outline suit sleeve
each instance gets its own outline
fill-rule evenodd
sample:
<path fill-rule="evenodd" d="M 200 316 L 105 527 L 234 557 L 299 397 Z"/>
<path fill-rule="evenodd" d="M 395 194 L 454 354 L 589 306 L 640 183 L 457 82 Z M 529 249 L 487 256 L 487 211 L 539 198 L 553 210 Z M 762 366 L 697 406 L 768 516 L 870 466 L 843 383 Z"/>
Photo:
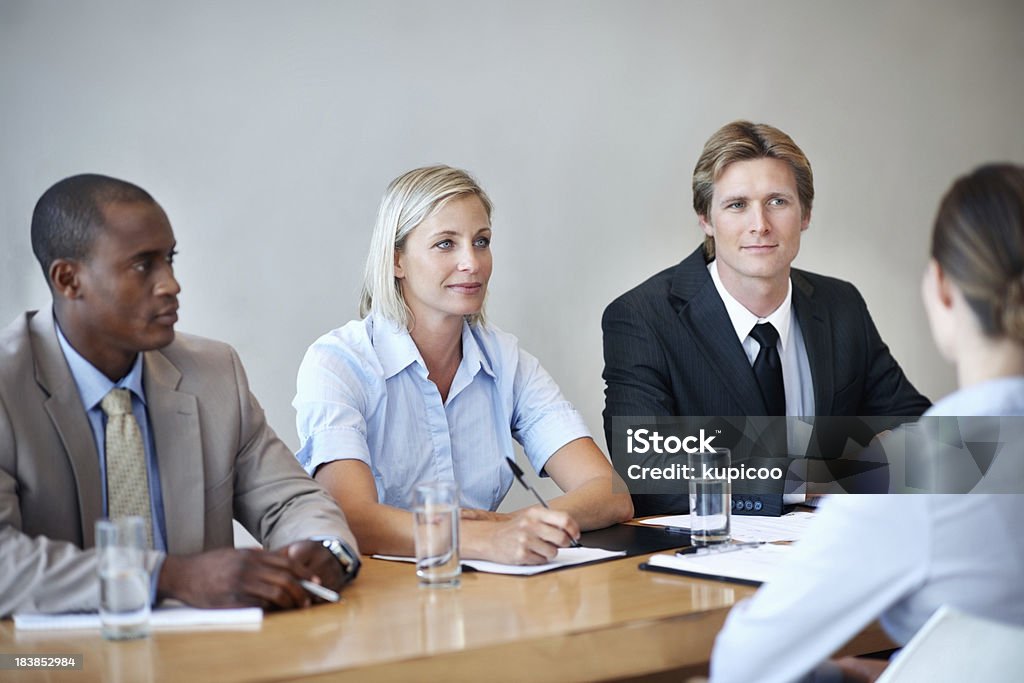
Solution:
<path fill-rule="evenodd" d="M 17 448 L 13 430 L 4 401 L 0 395 L 0 618 L 19 612 L 55 612 L 97 609 L 99 597 L 96 553 L 94 549 L 83 550 L 72 542 L 39 536 L 32 537 L 23 532 L 17 473 Z M 152 552 L 147 559 L 152 568 L 162 553 Z"/>
<path fill-rule="evenodd" d="M 874 323 L 863 299 L 857 291 L 858 301 L 864 313 L 867 361 L 863 399 L 857 414 L 869 416 L 919 416 L 931 406 L 931 402 L 924 396 L 920 394 L 908 379 L 882 339 Z"/>
<path fill-rule="evenodd" d="M 673 415 L 675 405 L 665 353 L 650 325 L 636 308 L 623 298 L 619 298 L 607 307 L 602 318 L 602 324 L 605 365 L 603 375 L 606 385 L 603 418 L 606 439 L 611 449 L 613 417 Z"/>
<path fill-rule="evenodd" d="M 240 405 L 240 424 L 239 449 L 235 462 L 234 512 L 237 519 L 268 548 L 275 549 L 303 539 L 326 536 L 340 539 L 358 553 L 356 541 L 338 505 L 320 485 L 309 477 L 285 445 L 268 425 L 261 407 L 250 391 L 240 359 L 232 348 L 230 352 Z"/>

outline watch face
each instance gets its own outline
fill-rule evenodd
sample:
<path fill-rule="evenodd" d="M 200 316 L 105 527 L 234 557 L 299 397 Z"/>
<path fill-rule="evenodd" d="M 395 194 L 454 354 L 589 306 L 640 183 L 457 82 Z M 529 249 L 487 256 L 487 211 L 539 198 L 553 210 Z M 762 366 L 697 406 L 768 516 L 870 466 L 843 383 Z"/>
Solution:
<path fill-rule="evenodd" d="M 357 557 L 353 556 L 339 540 L 335 539 L 326 539 L 322 541 L 323 546 L 335 556 L 344 568 L 346 576 L 350 578 L 354 578 L 358 571 L 360 563 Z"/>

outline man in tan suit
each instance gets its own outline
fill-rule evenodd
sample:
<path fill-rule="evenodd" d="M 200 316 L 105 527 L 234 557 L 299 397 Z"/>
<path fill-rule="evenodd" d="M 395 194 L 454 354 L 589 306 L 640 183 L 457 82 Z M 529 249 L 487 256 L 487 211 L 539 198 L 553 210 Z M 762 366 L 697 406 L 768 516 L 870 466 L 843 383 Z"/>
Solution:
<path fill-rule="evenodd" d="M 299 583 L 304 578 L 338 589 L 359 570 L 355 540 L 335 503 L 302 469 L 267 424 L 234 350 L 225 344 L 174 332 L 180 288 L 173 274 L 174 236 L 164 211 L 144 190 L 121 180 L 84 174 L 60 181 L 41 197 L 33 214 L 32 243 L 53 295 L 52 310 L 25 313 L 0 333 L 0 617 L 18 611 L 59 611 L 95 608 L 99 598 L 93 522 L 102 517 L 141 509 L 154 545 L 150 556 L 154 599 L 173 598 L 204 608 L 255 605 L 271 608 L 305 607 L 312 600 Z M 237 518 L 268 550 L 234 550 L 231 518 Z M 120 414 L 107 396 L 123 398 Z M 116 418 L 128 426 L 123 432 L 110 426 Z"/>

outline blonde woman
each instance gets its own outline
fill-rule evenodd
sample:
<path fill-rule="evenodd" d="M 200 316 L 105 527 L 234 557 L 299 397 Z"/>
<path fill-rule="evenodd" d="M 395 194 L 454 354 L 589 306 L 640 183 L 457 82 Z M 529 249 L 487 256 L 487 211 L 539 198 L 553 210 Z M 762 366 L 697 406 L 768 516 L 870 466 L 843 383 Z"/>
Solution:
<path fill-rule="evenodd" d="M 413 551 L 411 504 L 412 488 L 421 481 L 449 479 L 458 482 L 463 510 L 461 556 L 520 564 L 545 563 L 582 532 L 629 519 L 633 511 L 628 492 L 613 492 L 614 470 L 593 441 L 582 419 L 535 357 L 520 349 L 516 338 L 484 321 L 484 304 L 491 271 L 491 201 L 466 172 L 442 165 L 411 170 L 391 182 L 381 203 L 371 243 L 360 306 L 362 317 L 328 333 L 311 345 L 299 369 L 295 402 L 301 446 L 297 456 L 309 473 L 327 487 L 343 509 L 363 552 L 410 555 Z M 507 515 L 494 512 L 514 481 L 505 459 L 514 455 L 512 439 L 521 443 L 534 470 L 551 477 L 565 493 L 549 501 L 551 510 L 535 505 Z"/>

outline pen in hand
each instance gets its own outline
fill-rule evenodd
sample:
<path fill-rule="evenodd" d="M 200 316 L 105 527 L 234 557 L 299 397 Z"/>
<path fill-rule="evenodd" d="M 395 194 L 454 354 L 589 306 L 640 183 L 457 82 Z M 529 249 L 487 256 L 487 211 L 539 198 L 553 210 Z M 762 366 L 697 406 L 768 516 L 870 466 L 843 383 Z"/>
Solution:
<path fill-rule="evenodd" d="M 300 583 L 306 591 L 328 602 L 336 603 L 340 601 L 340 596 L 337 592 L 326 587 L 308 580 L 301 580 Z"/>
<path fill-rule="evenodd" d="M 524 474 L 520 467 L 510 458 L 506 457 L 506 461 L 509 465 L 517 481 L 525 488 L 530 491 L 541 505 L 545 508 L 550 509 L 547 503 L 533 487 L 526 482 L 523 476 Z M 576 539 L 570 539 L 572 547 L 577 548 L 582 547 Z"/>

